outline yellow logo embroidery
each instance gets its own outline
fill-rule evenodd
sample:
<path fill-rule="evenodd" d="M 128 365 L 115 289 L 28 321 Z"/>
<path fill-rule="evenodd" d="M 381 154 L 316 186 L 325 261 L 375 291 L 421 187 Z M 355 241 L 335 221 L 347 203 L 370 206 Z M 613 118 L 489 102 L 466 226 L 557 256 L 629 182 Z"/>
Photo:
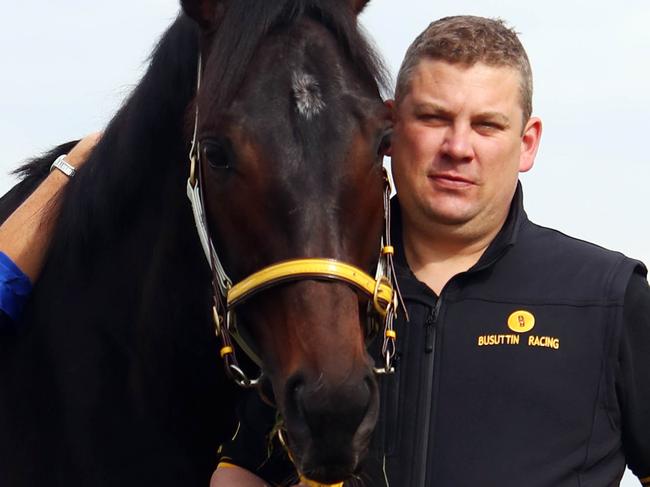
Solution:
<path fill-rule="evenodd" d="M 509 317 L 507 322 L 509 329 L 515 332 L 520 333 L 525 333 L 530 331 L 534 328 L 535 324 L 535 318 L 533 314 L 527 311 L 519 310 L 512 313 Z"/>
<path fill-rule="evenodd" d="M 535 326 L 536 318 L 531 312 L 523 310 L 519 310 L 510 314 L 507 321 L 508 328 L 516 334 L 489 334 L 478 336 L 477 343 L 478 347 L 485 347 L 504 346 L 508 345 L 515 346 L 520 346 L 520 340 L 521 334 L 531 331 Z M 521 341 L 521 346 L 526 345 L 529 347 L 543 348 L 555 350 L 560 350 L 560 339 L 556 337 L 548 336 L 529 335 Z"/>

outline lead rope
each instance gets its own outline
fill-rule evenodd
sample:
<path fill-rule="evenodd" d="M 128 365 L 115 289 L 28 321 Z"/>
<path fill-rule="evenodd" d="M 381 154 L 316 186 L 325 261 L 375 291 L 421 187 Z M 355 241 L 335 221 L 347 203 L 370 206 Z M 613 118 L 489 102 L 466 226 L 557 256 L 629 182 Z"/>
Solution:
<path fill-rule="evenodd" d="M 381 352 L 384 359 L 383 367 L 374 367 L 374 372 L 379 375 L 391 374 L 395 371 L 392 364 L 396 351 L 396 345 L 397 333 L 393 326 L 399 306 L 403 309 L 407 323 L 409 319 L 396 276 L 394 261 L 394 249 L 391 239 L 391 222 L 390 199 L 392 189 L 386 169 L 384 167 L 384 176 L 385 186 L 383 195 L 384 215 L 384 235 L 382 239 L 382 249 L 376 273 L 377 287 L 380 282 L 385 282 L 393 287 L 393 301 L 387 304 L 384 312 L 377 301 L 375 292 L 374 305 L 380 315 L 384 314 L 384 333 Z"/>

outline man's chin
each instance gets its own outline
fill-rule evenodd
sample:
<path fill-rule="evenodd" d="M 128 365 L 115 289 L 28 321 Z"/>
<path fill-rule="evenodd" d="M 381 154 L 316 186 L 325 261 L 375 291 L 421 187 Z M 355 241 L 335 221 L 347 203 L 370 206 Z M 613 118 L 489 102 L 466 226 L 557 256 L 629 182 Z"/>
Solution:
<path fill-rule="evenodd" d="M 444 201 L 436 200 L 426 208 L 426 213 L 427 219 L 432 225 L 447 227 L 457 228 L 462 228 L 475 219 L 479 212 L 471 205 L 466 201 L 459 201 L 457 198 L 452 200 L 446 197 Z"/>

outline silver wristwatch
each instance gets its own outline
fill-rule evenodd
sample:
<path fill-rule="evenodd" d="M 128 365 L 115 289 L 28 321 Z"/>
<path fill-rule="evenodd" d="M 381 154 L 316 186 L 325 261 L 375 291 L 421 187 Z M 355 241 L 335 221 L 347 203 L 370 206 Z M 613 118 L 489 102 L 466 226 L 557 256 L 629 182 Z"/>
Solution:
<path fill-rule="evenodd" d="M 67 154 L 63 154 L 56 159 L 53 163 L 50 168 L 50 172 L 56 168 L 62 172 L 67 176 L 71 178 L 76 174 L 76 169 L 65 160 Z"/>

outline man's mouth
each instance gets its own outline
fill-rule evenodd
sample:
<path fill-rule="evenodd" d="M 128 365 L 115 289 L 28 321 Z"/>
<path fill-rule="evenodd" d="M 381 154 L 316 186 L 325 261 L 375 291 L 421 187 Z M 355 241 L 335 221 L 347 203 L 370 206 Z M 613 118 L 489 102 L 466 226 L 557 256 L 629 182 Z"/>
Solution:
<path fill-rule="evenodd" d="M 447 188 L 452 189 L 462 189 L 470 187 L 475 185 L 475 182 L 470 179 L 454 173 L 432 173 L 427 176 L 436 185 Z"/>

